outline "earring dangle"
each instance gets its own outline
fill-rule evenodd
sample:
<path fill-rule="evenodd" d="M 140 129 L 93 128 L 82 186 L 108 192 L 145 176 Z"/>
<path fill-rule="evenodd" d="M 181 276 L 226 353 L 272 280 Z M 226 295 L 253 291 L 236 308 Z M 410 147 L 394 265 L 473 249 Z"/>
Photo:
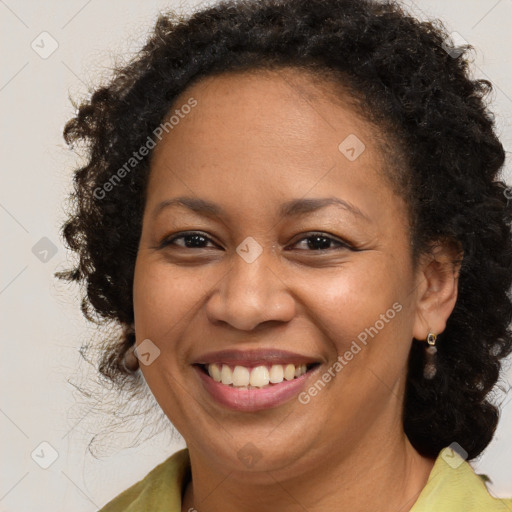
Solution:
<path fill-rule="evenodd" d="M 431 380 L 435 376 L 437 371 L 436 364 L 436 357 L 437 349 L 435 345 L 437 337 L 437 335 L 433 333 L 429 332 L 427 338 L 428 347 L 425 349 L 426 361 L 423 373 L 425 379 Z"/>

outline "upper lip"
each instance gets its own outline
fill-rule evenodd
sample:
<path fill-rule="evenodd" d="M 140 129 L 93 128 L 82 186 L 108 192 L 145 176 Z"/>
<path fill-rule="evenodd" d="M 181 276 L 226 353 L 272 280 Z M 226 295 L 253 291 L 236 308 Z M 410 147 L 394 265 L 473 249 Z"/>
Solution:
<path fill-rule="evenodd" d="M 222 363 L 228 365 L 234 365 L 239 364 L 243 366 L 249 366 L 283 364 L 305 364 L 320 363 L 321 361 L 317 358 L 283 350 L 267 349 L 251 349 L 245 350 L 231 349 L 214 352 L 210 352 L 199 357 L 194 364 L 201 364 Z"/>

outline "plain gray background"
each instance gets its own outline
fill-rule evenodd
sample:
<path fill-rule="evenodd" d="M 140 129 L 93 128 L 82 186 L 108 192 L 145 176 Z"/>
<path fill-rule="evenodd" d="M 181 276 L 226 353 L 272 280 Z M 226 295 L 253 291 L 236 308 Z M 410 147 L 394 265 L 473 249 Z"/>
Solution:
<path fill-rule="evenodd" d="M 0 220 L 2 228 L 2 251 L 0 285 L 2 355 L 0 412 L 2 476 L 0 483 L 0 511 L 94 511 L 144 475 L 184 444 L 180 439 L 172 441 L 167 433 L 157 436 L 135 448 L 125 448 L 134 436 L 119 433 L 103 442 L 104 453 L 112 455 L 98 461 L 87 452 L 88 442 L 102 424 L 102 406 L 92 412 L 67 379 L 82 373 L 78 348 L 95 333 L 79 312 L 78 290 L 54 279 L 53 273 L 64 268 L 71 261 L 60 240 L 59 229 L 64 219 L 64 205 L 71 186 L 71 173 L 78 163 L 76 155 L 66 147 L 61 136 L 64 124 L 74 111 L 67 95 L 77 99 L 88 97 L 88 86 L 96 86 L 117 58 L 129 58 L 141 45 L 160 11 L 179 6 L 173 1 L 99 0 L 36 1 L 22 0 L 0 0 L 0 31 L 3 48 L 0 79 L 2 182 L 0 193 Z M 505 149 L 510 150 L 512 138 L 512 94 L 510 21 L 512 17 L 512 0 L 431 0 L 414 2 L 404 2 L 419 18 L 438 17 L 476 47 L 473 75 L 489 79 L 495 87 L 492 106 Z M 503 404 L 502 417 L 495 439 L 473 466 L 491 477 L 490 491 L 497 496 L 512 496 L 512 392 L 496 392 L 497 401 Z M 510 390 L 511 369 L 503 375 L 502 388 Z M 181 2 L 181 9 L 188 11 L 200 2 Z M 508 154 L 506 178 L 511 183 L 510 158 Z M 102 398 L 107 407 L 111 398 L 107 392 Z M 139 427 L 135 418 L 131 427 Z"/>

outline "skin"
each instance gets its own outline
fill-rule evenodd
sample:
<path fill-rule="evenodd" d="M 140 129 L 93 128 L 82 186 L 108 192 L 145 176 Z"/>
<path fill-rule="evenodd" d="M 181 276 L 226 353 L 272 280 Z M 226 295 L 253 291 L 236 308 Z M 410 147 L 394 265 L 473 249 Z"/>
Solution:
<path fill-rule="evenodd" d="M 384 175 L 384 158 L 376 142 L 376 128 L 359 118 L 338 93 L 335 101 L 327 83 L 322 85 L 303 72 L 287 69 L 276 72 L 231 73 L 203 79 L 184 92 L 172 108 L 176 109 L 194 97 L 198 104 L 154 149 L 134 281 L 134 304 L 137 344 L 148 338 L 161 349 L 160 356 L 141 370 L 160 406 L 188 443 L 193 481 L 185 488 L 182 511 L 194 508 L 200 512 L 235 511 L 408 511 L 427 482 L 434 460 L 420 456 L 405 436 L 401 419 L 407 360 L 413 337 L 424 341 L 429 331 L 441 334 L 457 298 L 457 275 L 449 269 L 454 253 L 441 244 L 434 255 L 423 256 L 417 267 L 413 268 L 406 203 L 395 194 Z M 321 376 L 345 352 L 360 333 L 372 325 L 397 301 L 403 308 L 306 406 L 293 399 L 278 407 L 253 413 L 237 412 L 216 404 L 206 391 L 191 364 L 204 353 L 223 349 L 280 348 L 322 360 Z M 369 220 L 334 206 L 291 218 L 279 218 L 278 209 L 283 202 L 300 198 L 337 197 L 359 208 Z M 180 196 L 190 196 L 215 202 L 226 211 L 221 217 L 196 213 L 182 206 L 171 206 L 154 215 L 159 202 Z M 349 134 L 355 134 L 367 147 L 355 161 L 349 161 L 337 148 Z M 264 250 L 254 262 L 248 264 L 235 250 L 250 235 Z M 181 239 L 162 247 L 161 240 L 191 229 L 209 237 L 197 248 Z M 261 457 L 251 468 L 242 463 L 237 452 L 250 441 Z M 307 244 L 312 231 L 335 239 L 323 252 Z M 359 251 L 335 243 L 348 242 Z"/>

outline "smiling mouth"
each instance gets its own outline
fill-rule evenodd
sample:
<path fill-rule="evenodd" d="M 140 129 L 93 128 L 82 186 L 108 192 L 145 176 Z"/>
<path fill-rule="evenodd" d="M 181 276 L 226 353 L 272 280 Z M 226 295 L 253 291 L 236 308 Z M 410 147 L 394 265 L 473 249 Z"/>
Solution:
<path fill-rule="evenodd" d="M 210 364 L 196 364 L 202 371 L 216 382 L 224 385 L 229 388 L 246 389 L 262 389 L 269 388 L 287 381 L 291 381 L 298 378 L 319 366 L 321 363 L 301 364 L 283 364 L 261 365 L 251 367 L 240 365 L 231 365 L 220 363 L 212 363 Z"/>

